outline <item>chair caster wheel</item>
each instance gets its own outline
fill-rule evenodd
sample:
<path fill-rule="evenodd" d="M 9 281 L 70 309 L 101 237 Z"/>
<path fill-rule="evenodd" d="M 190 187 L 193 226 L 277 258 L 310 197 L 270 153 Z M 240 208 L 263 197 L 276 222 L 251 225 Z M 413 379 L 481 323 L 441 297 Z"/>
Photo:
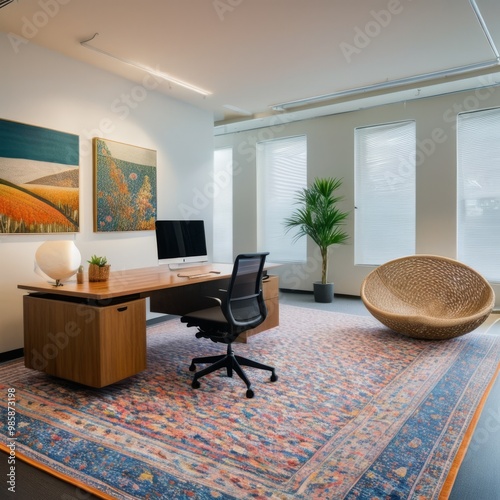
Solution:
<path fill-rule="evenodd" d="M 191 385 L 193 387 L 191 388 L 198 389 L 200 386 L 200 382 L 198 380 L 194 380 Z"/>
<path fill-rule="evenodd" d="M 189 371 L 193 372 L 196 371 L 196 365 L 192 363 L 189 367 Z"/>
<path fill-rule="evenodd" d="M 277 381 L 278 380 L 278 376 L 274 373 L 273 373 L 270 378 L 270 381 L 273 382 Z"/>
<path fill-rule="evenodd" d="M 251 389 L 247 389 L 246 393 L 246 397 L 249 398 L 253 398 L 254 396 L 254 391 Z"/>

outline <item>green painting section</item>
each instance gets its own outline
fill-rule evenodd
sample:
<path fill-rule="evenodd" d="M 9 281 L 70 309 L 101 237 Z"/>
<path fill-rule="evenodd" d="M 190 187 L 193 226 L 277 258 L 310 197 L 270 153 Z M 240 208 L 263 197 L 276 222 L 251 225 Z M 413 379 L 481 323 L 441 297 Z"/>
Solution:
<path fill-rule="evenodd" d="M 20 123 L 6 120 L 0 120 L 0 157 L 9 158 L 18 158 L 70 165 L 79 166 L 79 137 L 75 135 Z"/>

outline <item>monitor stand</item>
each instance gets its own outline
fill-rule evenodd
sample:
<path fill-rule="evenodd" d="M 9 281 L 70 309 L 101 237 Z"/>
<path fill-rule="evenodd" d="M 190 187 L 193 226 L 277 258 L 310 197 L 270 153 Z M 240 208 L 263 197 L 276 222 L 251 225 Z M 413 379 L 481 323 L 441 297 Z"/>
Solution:
<path fill-rule="evenodd" d="M 192 262 L 180 263 L 174 263 L 168 264 L 169 269 L 173 271 L 178 270 L 193 268 L 208 264 L 207 260 L 203 261 Z"/>

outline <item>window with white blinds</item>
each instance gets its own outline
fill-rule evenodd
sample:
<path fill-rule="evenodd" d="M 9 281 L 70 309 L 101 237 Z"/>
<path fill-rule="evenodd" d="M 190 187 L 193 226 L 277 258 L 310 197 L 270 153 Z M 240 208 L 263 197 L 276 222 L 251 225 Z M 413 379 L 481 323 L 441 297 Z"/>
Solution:
<path fill-rule="evenodd" d="M 415 226 L 416 215 L 415 200 L 416 134 L 415 121 L 402 122 L 359 128 L 355 130 L 355 265 L 379 265 L 395 258 L 415 253 Z"/>
<path fill-rule="evenodd" d="M 285 232 L 284 220 L 290 216 L 295 207 L 296 197 L 299 191 L 307 187 L 307 143 L 306 136 L 290 137 L 257 143 L 258 204 L 258 223 L 259 233 L 258 244 L 260 251 L 270 251 L 269 260 L 275 262 L 305 262 L 307 258 L 307 242 L 305 238 L 294 241 L 294 231 Z"/>
<path fill-rule="evenodd" d="M 459 114 L 457 120 L 457 258 L 478 271 L 491 281 L 500 282 L 500 108 L 491 109 Z"/>
<path fill-rule="evenodd" d="M 213 262 L 233 263 L 233 205 L 232 200 L 233 196 L 232 153 L 232 148 L 222 148 L 214 151 L 214 180 L 215 184 L 214 188 L 213 209 Z"/>

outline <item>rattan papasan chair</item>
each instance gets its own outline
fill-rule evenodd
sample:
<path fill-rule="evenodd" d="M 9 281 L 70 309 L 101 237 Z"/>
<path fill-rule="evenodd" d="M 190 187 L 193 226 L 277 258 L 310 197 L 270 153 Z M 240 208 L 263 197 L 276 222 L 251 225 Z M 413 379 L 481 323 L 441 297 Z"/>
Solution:
<path fill-rule="evenodd" d="M 428 339 L 447 339 L 460 336 L 470 332 L 483 323 L 491 312 L 495 301 L 494 291 L 486 280 L 477 271 L 458 261 L 444 257 L 432 255 L 413 255 L 390 261 L 378 267 L 365 278 L 361 288 L 361 297 L 369 312 L 382 323 L 394 331 L 413 338 Z"/>

